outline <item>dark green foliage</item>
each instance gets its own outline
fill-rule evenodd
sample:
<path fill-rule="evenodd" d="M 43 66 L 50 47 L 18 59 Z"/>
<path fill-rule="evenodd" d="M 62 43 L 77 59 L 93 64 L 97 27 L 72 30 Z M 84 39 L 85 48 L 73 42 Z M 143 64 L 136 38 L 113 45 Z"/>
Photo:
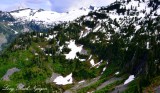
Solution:
<path fill-rule="evenodd" d="M 106 14 L 104 13 L 91 12 L 87 15 L 90 16 L 91 16 L 95 15 L 96 17 L 96 19 L 103 19 L 108 18 Z"/>
<path fill-rule="evenodd" d="M 84 21 L 82 24 L 89 27 L 90 28 L 94 28 L 96 25 L 94 21 Z"/>
<path fill-rule="evenodd" d="M 63 48 L 62 53 L 66 54 L 70 52 L 72 50 L 68 48 Z"/>

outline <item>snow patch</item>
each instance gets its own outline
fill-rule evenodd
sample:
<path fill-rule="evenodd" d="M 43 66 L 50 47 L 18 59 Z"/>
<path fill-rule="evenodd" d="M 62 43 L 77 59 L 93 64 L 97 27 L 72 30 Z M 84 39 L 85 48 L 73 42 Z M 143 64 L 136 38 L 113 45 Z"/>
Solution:
<path fill-rule="evenodd" d="M 97 32 L 101 27 L 101 25 L 97 26 L 93 31 L 93 32 Z"/>
<path fill-rule="evenodd" d="M 58 85 L 63 85 L 72 84 L 73 83 L 72 74 L 73 73 L 69 74 L 69 75 L 65 77 L 61 76 L 59 76 L 52 82 L 54 82 Z"/>
<path fill-rule="evenodd" d="M 124 82 L 124 85 L 129 83 L 134 80 L 135 76 L 134 78 L 134 75 L 130 75 L 128 79 Z"/>
<path fill-rule="evenodd" d="M 74 59 L 76 57 L 76 53 L 79 52 L 81 52 L 83 45 L 79 46 L 78 47 L 75 43 L 75 40 L 71 40 L 68 46 L 69 49 L 70 47 L 71 51 L 70 50 L 69 54 L 65 54 L 67 60 L 68 59 Z"/>
<path fill-rule="evenodd" d="M 102 59 L 101 61 L 95 64 L 94 66 L 97 66 L 98 69 L 99 67 L 103 61 Z"/>
<path fill-rule="evenodd" d="M 43 33 L 39 33 L 41 37 L 43 34 Z"/>
<path fill-rule="evenodd" d="M 35 53 L 36 56 L 38 56 L 38 53 Z"/>
<path fill-rule="evenodd" d="M 149 49 L 149 42 L 147 42 L 147 44 L 146 48 Z"/>
<path fill-rule="evenodd" d="M 106 69 L 106 67 L 104 67 L 102 73 L 100 74 L 103 74 Z"/>
<path fill-rule="evenodd" d="M 160 8 L 157 9 L 157 14 L 160 15 Z"/>
<path fill-rule="evenodd" d="M 84 61 L 86 61 L 86 59 L 78 59 L 83 62 Z"/>
<path fill-rule="evenodd" d="M 121 72 L 116 72 L 115 75 L 117 75 Z"/>
<path fill-rule="evenodd" d="M 52 54 L 49 54 L 49 56 L 52 56 Z"/>
<path fill-rule="evenodd" d="M 85 31 L 81 31 L 80 34 L 80 39 L 85 37 L 90 33 L 91 29 L 92 28 L 85 27 Z"/>
<path fill-rule="evenodd" d="M 86 81 L 84 80 L 81 81 L 77 83 L 81 84 L 79 83 L 84 83 Z"/>
<path fill-rule="evenodd" d="M 136 27 L 136 31 L 140 29 L 142 27 L 139 25 L 137 26 Z"/>
<path fill-rule="evenodd" d="M 90 57 L 88 59 L 89 61 L 92 57 L 92 56 L 91 54 Z"/>
<path fill-rule="evenodd" d="M 103 73 L 106 69 L 106 68 L 105 66 L 103 69 Z"/>
<path fill-rule="evenodd" d="M 62 52 L 62 50 L 64 47 L 64 45 L 59 47 L 60 52 Z"/>
<path fill-rule="evenodd" d="M 55 38 L 54 37 L 54 35 L 49 35 L 49 36 L 45 38 L 48 40 Z"/>
<path fill-rule="evenodd" d="M 93 58 L 90 62 L 90 63 L 92 66 L 93 68 L 95 65 L 94 60 Z"/>
<path fill-rule="evenodd" d="M 18 34 L 18 32 L 16 31 L 13 32 L 16 34 Z"/>

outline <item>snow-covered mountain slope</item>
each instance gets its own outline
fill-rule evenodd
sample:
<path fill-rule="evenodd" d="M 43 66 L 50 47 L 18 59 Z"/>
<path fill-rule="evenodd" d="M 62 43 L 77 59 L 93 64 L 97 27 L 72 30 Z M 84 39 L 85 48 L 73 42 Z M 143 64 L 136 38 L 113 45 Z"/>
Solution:
<path fill-rule="evenodd" d="M 101 7 L 100 9 L 93 11 L 92 11 L 86 16 L 82 17 L 78 19 L 77 20 L 77 21 L 82 20 L 81 22 L 82 24 L 80 25 L 86 24 L 89 26 L 85 28 L 87 29 L 86 30 L 81 32 L 81 34 L 83 37 L 88 35 L 85 34 L 89 34 L 91 32 L 96 32 L 100 31 L 105 32 L 107 25 L 107 30 L 113 30 L 117 33 L 121 33 L 124 32 L 124 28 L 130 26 L 128 25 L 133 25 L 136 30 L 135 31 L 139 30 L 145 23 L 147 19 L 156 19 L 159 15 L 160 17 L 160 1 L 156 0 L 151 1 L 149 0 L 117 0 L 117 1 L 106 7 Z M 106 35 L 110 37 L 111 34 L 109 33 Z M 124 33 L 123 33 L 124 35 L 126 34 Z"/>
<path fill-rule="evenodd" d="M 52 24 L 69 21 L 72 21 L 77 18 L 83 15 L 86 15 L 93 9 L 89 8 L 83 8 L 77 9 L 64 13 L 60 13 L 52 11 L 46 11 L 42 9 L 37 10 L 28 8 L 24 9 L 22 9 L 10 12 L 11 15 L 16 19 L 20 21 L 24 21 L 22 22 L 29 21 L 42 22 L 44 24 Z"/>
<path fill-rule="evenodd" d="M 134 18 L 132 17 L 143 18 L 147 15 L 152 15 L 150 16 L 154 18 L 155 16 L 155 14 L 160 15 L 160 7 L 156 6 L 160 3 L 155 4 L 151 2 L 153 1 L 149 0 L 118 0 L 118 1 L 114 3 L 109 6 L 108 7 L 109 12 L 108 16 L 112 19 L 116 19 L 115 18 L 118 20 L 122 17 L 126 17 L 128 16 Z M 159 2 L 160 2 L 160 1 L 156 1 Z M 155 1 L 157 0 L 153 0 Z M 112 10 L 109 10 L 110 9 Z"/>
<path fill-rule="evenodd" d="M 17 21 L 10 13 L 6 12 L 0 11 L 0 50 L 4 48 L 11 43 L 18 34 L 31 31 L 46 31 L 46 30 L 48 31 L 45 25 L 41 24 L 37 24 L 33 21 L 23 22 Z"/>
<path fill-rule="evenodd" d="M 91 6 L 87 8 L 82 8 L 73 10 L 65 13 L 60 13 L 52 11 L 46 11 L 42 9 L 37 10 L 28 8 L 19 9 L 14 11 L 8 12 L 6 12 L 0 11 L 0 35 L 1 33 L 3 34 L 8 38 L 6 39 L 12 41 L 11 37 L 15 37 L 16 34 L 31 31 L 45 31 L 50 28 L 53 28 L 56 24 L 60 24 L 66 22 L 72 21 L 79 17 L 83 15 L 87 15 L 90 11 L 95 10 L 95 7 Z"/>

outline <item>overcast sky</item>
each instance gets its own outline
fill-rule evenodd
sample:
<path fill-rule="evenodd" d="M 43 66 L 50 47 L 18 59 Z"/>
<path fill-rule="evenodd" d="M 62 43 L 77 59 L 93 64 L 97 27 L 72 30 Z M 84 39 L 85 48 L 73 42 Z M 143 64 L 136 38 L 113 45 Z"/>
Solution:
<path fill-rule="evenodd" d="M 1 0 L 0 3 L 0 10 L 7 11 L 9 11 L 14 10 L 19 8 L 17 7 L 21 7 L 30 8 L 37 9 L 41 8 L 46 10 L 50 10 L 60 12 L 65 12 L 70 10 L 71 9 L 83 7 L 87 7 L 91 5 L 96 6 L 106 6 L 115 1 L 116 0 Z"/>

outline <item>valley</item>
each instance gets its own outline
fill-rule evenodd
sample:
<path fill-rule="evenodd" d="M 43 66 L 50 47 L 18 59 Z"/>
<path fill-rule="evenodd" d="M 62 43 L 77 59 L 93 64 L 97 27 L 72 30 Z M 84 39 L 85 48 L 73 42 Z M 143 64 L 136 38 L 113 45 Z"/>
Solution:
<path fill-rule="evenodd" d="M 118 0 L 108 6 L 99 7 L 91 10 L 88 10 L 84 8 L 66 13 L 61 13 L 59 14 L 43 10 L 25 9 L 13 11 L 10 13 L 1 12 L 0 21 L 0 44 L 2 47 L 0 58 L 0 92 L 8 93 L 11 91 L 7 90 L 3 91 L 5 84 L 15 89 L 18 87 L 19 91 L 14 90 L 10 93 L 32 93 L 34 90 L 34 85 L 46 89 L 41 92 L 43 93 L 51 93 L 55 91 L 59 93 L 159 93 L 160 77 L 160 35 L 160 1 L 156 0 L 151 1 L 149 0 Z M 41 18 L 44 12 L 48 14 L 45 18 Z M 30 89 L 26 91 L 22 89 L 28 87 L 29 85 Z M 35 91 L 35 93 L 39 93 L 39 91 Z M 79 11 L 80 15 L 77 15 Z M 58 14 L 59 18 L 56 17 Z"/>

